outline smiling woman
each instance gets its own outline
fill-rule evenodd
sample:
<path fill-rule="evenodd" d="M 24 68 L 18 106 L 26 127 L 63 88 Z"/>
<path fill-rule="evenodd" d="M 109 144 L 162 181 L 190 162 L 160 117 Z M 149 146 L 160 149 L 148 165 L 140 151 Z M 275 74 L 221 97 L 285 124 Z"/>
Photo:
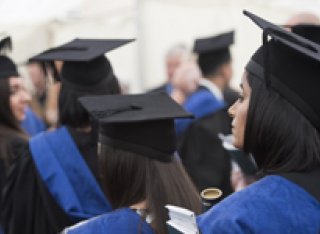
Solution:
<path fill-rule="evenodd" d="M 25 90 L 21 79 L 17 71 L 15 64 L 7 57 L 2 55 L 0 58 L 1 65 L 0 68 L 0 157 L 4 160 L 6 165 L 10 164 L 9 163 L 9 156 L 8 147 L 9 143 L 12 139 L 17 137 L 26 139 L 27 137 L 23 131 L 20 127 L 20 123 L 25 119 L 25 109 L 31 97 Z"/>
<path fill-rule="evenodd" d="M 30 95 L 24 90 L 22 81 L 18 73 L 16 66 L 11 59 L 4 55 L 0 55 L 0 189 L 2 190 L 7 169 L 13 160 L 14 150 L 19 148 L 27 140 L 27 136 L 20 127 L 20 123 L 25 119 L 25 109 L 27 104 L 30 100 Z M 4 46 L 4 41 L 0 41 L 0 45 Z M 0 205 L 3 199 L 1 195 L 0 200 Z M 7 39 L 7 44 L 11 40 Z"/>
<path fill-rule="evenodd" d="M 26 116 L 25 110 L 27 106 L 27 104 L 31 101 L 31 97 L 29 93 L 25 90 L 22 80 L 18 77 L 11 77 L 9 78 L 10 98 L 9 100 L 10 104 L 10 108 L 13 114 L 14 118 L 20 122 L 24 120 Z"/>
<path fill-rule="evenodd" d="M 30 98 L 28 94 L 24 94 L 25 91 L 19 89 L 23 89 L 21 85 L 19 78 L 15 78 L 0 78 L 0 157 L 3 161 L 6 166 L 8 166 L 10 162 L 10 153 L 9 146 L 12 139 L 17 137 L 26 139 L 27 137 L 23 131 L 20 127 L 20 123 L 25 117 L 25 113 L 24 111 L 28 101 Z"/>

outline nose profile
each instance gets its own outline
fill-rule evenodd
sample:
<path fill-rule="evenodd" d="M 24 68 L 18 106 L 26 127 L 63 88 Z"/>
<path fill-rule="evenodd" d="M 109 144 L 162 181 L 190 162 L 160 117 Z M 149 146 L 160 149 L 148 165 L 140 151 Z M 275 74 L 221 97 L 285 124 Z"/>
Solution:
<path fill-rule="evenodd" d="M 238 104 L 238 100 L 231 106 L 230 107 L 228 110 L 228 113 L 231 118 L 234 118 L 235 114 L 236 105 Z"/>

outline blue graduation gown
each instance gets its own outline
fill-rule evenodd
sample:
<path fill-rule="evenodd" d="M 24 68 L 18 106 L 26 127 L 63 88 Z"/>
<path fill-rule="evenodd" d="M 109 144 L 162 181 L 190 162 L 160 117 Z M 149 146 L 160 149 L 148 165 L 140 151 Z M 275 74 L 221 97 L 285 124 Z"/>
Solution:
<path fill-rule="evenodd" d="M 71 219 L 78 221 L 90 218 L 111 211 L 111 206 L 105 197 L 98 184 L 95 178 L 91 172 L 66 128 L 62 127 L 54 131 L 41 133 L 31 139 L 29 144 L 33 160 L 40 176 L 50 193 L 59 205 Z"/>
<path fill-rule="evenodd" d="M 126 234 L 128 233 L 133 234 L 137 233 L 142 234 L 152 234 L 154 233 L 150 225 L 145 222 L 135 211 L 129 208 L 122 208 L 106 214 L 97 217 L 87 221 L 83 222 L 72 227 L 67 229 L 64 233 L 69 234 L 87 234 L 91 233 L 98 234 L 107 234 L 109 233 Z"/>
<path fill-rule="evenodd" d="M 42 119 L 41 119 L 29 108 L 27 108 L 25 114 L 26 112 L 26 117 L 24 121 L 21 123 L 21 127 L 31 136 L 35 136 L 37 134 L 46 130 L 46 127 Z"/>
<path fill-rule="evenodd" d="M 302 234 L 306 233 L 311 234 L 320 233 L 320 203 L 312 196 L 301 187 L 294 183 L 280 176 L 272 175 L 264 178 L 243 190 L 232 195 L 213 207 L 207 212 L 198 217 L 197 221 L 200 229 L 203 234 L 209 233 L 234 234 L 240 233 L 279 234 L 287 234 L 297 233 Z"/>
<path fill-rule="evenodd" d="M 196 119 L 198 119 L 214 113 L 215 112 L 221 109 L 225 106 L 224 102 L 219 100 L 215 97 L 211 91 L 204 87 L 200 87 L 198 90 L 188 97 L 183 106 L 185 110 L 191 113 L 195 116 L 195 119 L 179 119 L 175 120 L 175 126 L 177 134 L 180 135 L 184 133 L 184 132 L 191 123 Z"/>

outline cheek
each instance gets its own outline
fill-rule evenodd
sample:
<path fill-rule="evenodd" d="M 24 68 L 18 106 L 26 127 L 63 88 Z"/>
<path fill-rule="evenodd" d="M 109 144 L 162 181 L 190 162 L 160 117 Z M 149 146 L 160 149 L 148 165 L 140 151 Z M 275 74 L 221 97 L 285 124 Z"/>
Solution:
<path fill-rule="evenodd" d="M 18 97 L 15 95 L 11 95 L 9 100 L 10 104 L 9 102 L 11 110 L 13 111 L 17 108 L 18 102 Z"/>
<path fill-rule="evenodd" d="M 23 111 L 21 106 L 20 99 L 17 95 L 11 95 L 10 98 L 10 107 L 11 111 L 15 118 L 19 120 L 19 121 L 23 120 L 24 116 L 24 111 Z"/>
<path fill-rule="evenodd" d="M 246 118 L 247 114 L 246 110 L 241 109 L 239 115 L 240 115 L 239 118 L 239 124 L 242 131 L 244 131 L 246 123 Z"/>
<path fill-rule="evenodd" d="M 234 122 L 235 121 L 235 138 L 234 145 L 238 148 L 242 148 L 243 146 L 244 141 L 244 137 L 246 125 L 247 116 L 248 104 L 244 103 L 238 108 Z"/>

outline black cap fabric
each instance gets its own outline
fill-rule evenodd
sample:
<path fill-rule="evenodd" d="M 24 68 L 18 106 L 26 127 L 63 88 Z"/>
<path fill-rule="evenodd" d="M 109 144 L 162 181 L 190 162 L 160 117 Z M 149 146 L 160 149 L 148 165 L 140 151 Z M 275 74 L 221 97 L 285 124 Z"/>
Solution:
<path fill-rule="evenodd" d="M 75 39 L 71 41 L 58 47 L 47 50 L 40 54 L 30 58 L 30 60 L 41 61 L 53 61 L 57 60 L 62 61 L 85 62 L 90 61 L 100 56 L 103 56 L 104 54 L 135 40 L 133 39 Z"/>
<path fill-rule="evenodd" d="M 176 148 L 176 137 L 174 123 L 174 118 L 189 118 L 193 116 L 188 113 L 179 105 L 175 102 L 165 93 L 158 93 L 154 94 L 128 95 L 111 95 L 84 97 L 79 98 L 79 101 L 92 116 L 100 122 L 100 130 L 99 139 L 101 143 L 140 155 L 164 162 L 171 161 Z"/>
<path fill-rule="evenodd" d="M 215 36 L 204 38 L 202 38 L 196 39 L 193 51 L 199 54 L 214 52 L 223 49 L 227 48 L 234 43 L 234 31 L 230 31 L 230 32 L 223 33 Z"/>
<path fill-rule="evenodd" d="M 299 24 L 301 25 L 296 25 L 291 27 L 291 31 L 297 34 L 314 42 L 318 44 L 320 44 L 320 25 L 315 25 L 303 24 Z"/>
<path fill-rule="evenodd" d="M 231 32 L 224 33 L 216 36 L 205 38 L 196 39 L 193 51 L 198 54 L 198 63 L 203 75 L 206 76 L 214 74 L 219 67 L 223 64 L 229 61 L 231 58 L 229 47 L 231 45 L 234 43 L 234 31 L 229 31 Z"/>
<path fill-rule="evenodd" d="M 250 73 L 266 82 L 267 87 L 273 89 L 294 106 L 320 131 L 320 106 L 318 101 L 320 97 L 319 93 L 320 81 L 319 77 L 320 71 L 320 46 L 313 42 L 273 24 L 245 10 L 244 14 L 254 21 L 259 26 L 263 29 L 263 45 L 255 52 L 245 69 Z M 271 36 L 271 40 L 267 40 L 267 36 Z"/>
<path fill-rule="evenodd" d="M 12 42 L 10 37 L 4 37 L 0 42 L 0 79 L 12 77 L 12 76 L 19 77 L 19 74 L 17 68 L 15 64 L 10 58 L 3 54 L 4 53 L 8 50 L 11 50 L 12 46 Z"/>
<path fill-rule="evenodd" d="M 69 61 L 64 63 L 62 67 L 60 76 L 63 83 L 68 85 L 68 87 L 73 88 L 80 91 L 91 90 L 89 89 L 96 90 L 101 86 L 106 87 L 102 85 L 104 82 L 108 82 L 112 79 L 114 79 L 113 70 L 111 65 L 108 59 L 104 56 L 99 56 L 99 57 L 89 61 L 85 62 L 82 61 L 80 62 Z"/>
<path fill-rule="evenodd" d="M 64 61 L 59 79 L 60 79 L 71 87 L 78 89 L 95 89 L 101 86 L 101 82 L 104 82 L 108 79 L 114 78 L 112 68 L 110 62 L 104 55 L 105 53 L 124 45 L 134 40 L 132 39 L 128 40 L 124 39 L 75 39 L 75 40 L 60 46 L 48 50 L 29 59 L 31 61 L 49 62 L 56 61 Z"/>

